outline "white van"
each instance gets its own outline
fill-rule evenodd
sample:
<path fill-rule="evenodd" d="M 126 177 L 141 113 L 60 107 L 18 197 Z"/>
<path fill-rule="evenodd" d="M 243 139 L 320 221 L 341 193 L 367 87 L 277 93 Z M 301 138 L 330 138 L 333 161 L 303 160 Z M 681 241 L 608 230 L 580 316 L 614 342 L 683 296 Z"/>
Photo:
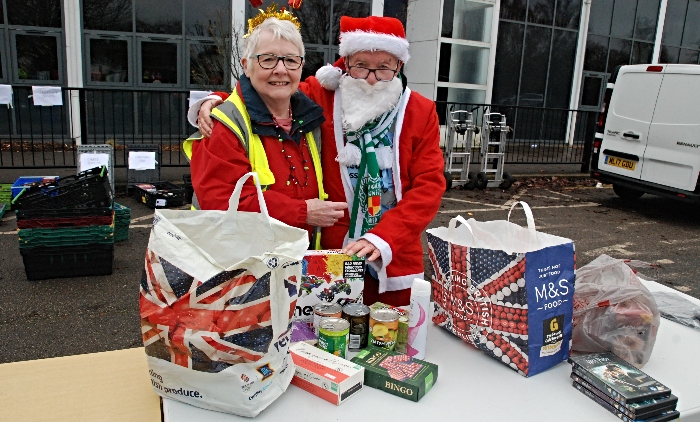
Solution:
<path fill-rule="evenodd" d="M 700 170 L 700 65 L 686 65 L 667 64 L 663 65 L 640 65 L 622 66 L 613 74 L 606 91 L 603 109 L 598 124 L 593 147 L 591 176 L 605 183 L 612 183 L 615 193 L 624 199 L 635 199 L 647 193 L 700 202 L 699 174 Z"/>

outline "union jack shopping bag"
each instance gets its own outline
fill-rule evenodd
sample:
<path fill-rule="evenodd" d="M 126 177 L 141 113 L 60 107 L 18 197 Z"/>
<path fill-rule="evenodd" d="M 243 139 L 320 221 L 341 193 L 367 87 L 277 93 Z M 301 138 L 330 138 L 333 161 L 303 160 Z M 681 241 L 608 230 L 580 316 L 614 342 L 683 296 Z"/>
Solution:
<path fill-rule="evenodd" d="M 466 220 L 460 216 L 452 219 L 448 226 L 428 230 L 429 257 L 433 268 L 432 284 L 435 307 L 432 321 L 525 376 L 535 375 L 567 359 L 570 353 L 575 275 L 575 256 L 573 242 L 568 239 L 536 231 L 532 213 L 527 203 L 519 202 L 526 213 L 528 228 L 506 221 L 477 222 L 473 219 Z"/>
<path fill-rule="evenodd" d="M 156 210 L 145 259 L 145 268 L 140 287 L 140 309 L 142 333 L 153 388 L 159 395 L 204 408 L 251 417 L 257 415 L 286 390 L 294 374 L 294 365 L 288 354 L 292 321 L 302 269 L 301 261 L 308 247 L 307 231 L 287 225 L 269 217 L 256 174 L 250 172 L 238 181 L 230 200 L 228 211 Z M 251 175 L 255 177 L 261 213 L 237 212 L 242 185 Z"/>

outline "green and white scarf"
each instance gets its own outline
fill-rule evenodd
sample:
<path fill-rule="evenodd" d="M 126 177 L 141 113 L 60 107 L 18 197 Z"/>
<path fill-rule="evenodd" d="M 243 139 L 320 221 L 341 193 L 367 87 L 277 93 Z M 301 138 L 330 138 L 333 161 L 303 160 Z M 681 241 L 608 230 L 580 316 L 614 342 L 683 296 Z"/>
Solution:
<path fill-rule="evenodd" d="M 350 239 L 357 239 L 366 233 L 378 223 L 381 217 L 381 200 L 382 190 L 380 169 L 376 154 L 376 147 L 391 147 L 391 140 L 389 134 L 397 115 L 399 107 L 395 106 L 376 119 L 369 122 L 356 131 L 350 131 L 346 133 L 347 142 L 358 147 L 361 152 L 357 183 L 354 190 L 354 194 L 350 217 L 350 226 L 348 235 Z"/>

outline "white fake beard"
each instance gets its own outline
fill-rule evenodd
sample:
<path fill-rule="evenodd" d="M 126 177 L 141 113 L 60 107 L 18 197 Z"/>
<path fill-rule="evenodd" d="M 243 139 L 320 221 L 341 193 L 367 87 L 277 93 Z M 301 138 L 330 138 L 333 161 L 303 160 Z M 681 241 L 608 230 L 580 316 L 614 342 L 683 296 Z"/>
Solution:
<path fill-rule="evenodd" d="M 387 111 L 396 106 L 403 89 L 401 80 L 397 77 L 388 82 L 378 82 L 371 86 L 365 79 L 356 79 L 346 75 L 342 77 L 340 84 L 341 94 L 341 106 L 343 114 L 343 126 L 345 130 L 355 131 L 359 129 L 368 122 L 377 118 Z"/>

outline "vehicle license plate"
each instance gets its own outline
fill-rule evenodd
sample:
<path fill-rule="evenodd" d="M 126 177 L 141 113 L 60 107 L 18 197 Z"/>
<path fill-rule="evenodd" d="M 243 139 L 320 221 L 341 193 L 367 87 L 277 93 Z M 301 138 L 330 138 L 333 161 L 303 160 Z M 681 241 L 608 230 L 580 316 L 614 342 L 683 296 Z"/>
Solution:
<path fill-rule="evenodd" d="M 610 156 L 605 156 L 605 164 L 625 169 L 633 171 L 635 169 L 636 163 L 635 161 L 628 160 Z"/>

